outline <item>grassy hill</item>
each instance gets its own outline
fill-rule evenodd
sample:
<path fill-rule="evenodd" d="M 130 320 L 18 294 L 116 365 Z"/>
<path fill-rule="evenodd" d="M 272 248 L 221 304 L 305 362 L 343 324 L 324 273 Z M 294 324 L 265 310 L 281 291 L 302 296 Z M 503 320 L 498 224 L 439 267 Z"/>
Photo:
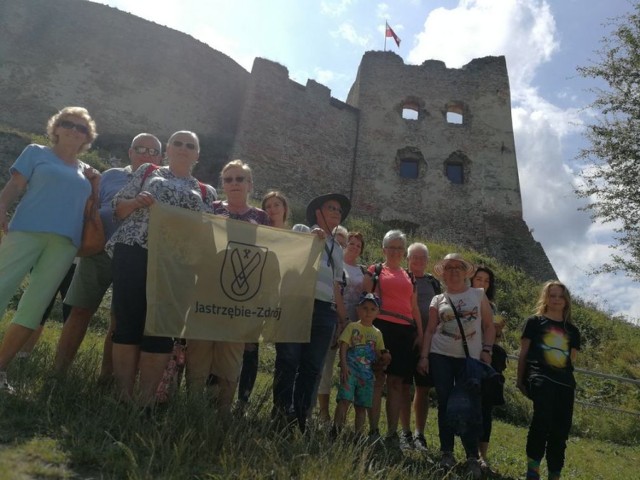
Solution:
<path fill-rule="evenodd" d="M 347 433 L 333 442 L 322 425 L 316 424 L 303 436 L 297 432 L 275 433 L 269 421 L 271 380 L 275 353 L 272 345 L 262 345 L 258 384 L 246 417 L 230 420 L 219 417 L 202 398 L 188 398 L 182 389 L 166 409 L 150 415 L 118 403 L 96 380 L 103 339 L 108 324 L 108 297 L 96 316 L 78 358 L 66 379 L 52 377 L 53 356 L 61 325 L 58 321 L 50 321 L 41 341 L 29 359 L 12 363 L 9 373 L 18 394 L 12 396 L 0 395 L 0 479 L 71 478 L 153 479 L 157 478 L 312 479 L 355 478 L 414 479 L 443 478 L 444 473 L 434 468 L 438 455 L 435 407 L 429 412 L 428 431 L 429 453 L 385 451 L 384 447 L 356 443 Z M 639 458 L 640 423 L 637 416 L 621 411 L 640 412 L 640 393 L 636 385 L 578 374 L 577 404 L 563 479 L 636 479 Z M 574 321 L 583 334 L 583 347 L 578 357 L 577 367 L 629 378 L 640 378 L 640 330 L 622 319 L 609 317 L 578 298 L 574 300 Z M 430 247 L 431 263 L 456 250 L 475 263 L 487 265 L 495 271 L 498 281 L 497 307 L 506 313 L 507 329 L 504 343 L 509 353 L 517 354 L 520 330 L 533 308 L 540 286 L 526 274 L 480 254 L 451 245 L 437 244 L 410 236 L 410 241 L 424 241 Z M 498 473 L 492 478 L 523 478 L 526 434 L 531 411 L 531 403 L 515 390 L 515 361 L 507 367 L 506 405 L 497 410 L 491 449 L 492 465 Z M 403 227 L 355 217 L 346 221 L 348 229 L 363 232 L 366 243 L 362 261 L 368 264 L 381 260 L 381 238 L 389 228 Z M 4 179 L 12 159 L 2 147 L 6 138 L 24 146 L 32 139 L 6 130 L 0 139 L 0 168 Z M 0 323 L 0 337 L 13 313 L 10 309 Z M 303 219 L 303 206 L 294 206 L 294 222 Z"/>

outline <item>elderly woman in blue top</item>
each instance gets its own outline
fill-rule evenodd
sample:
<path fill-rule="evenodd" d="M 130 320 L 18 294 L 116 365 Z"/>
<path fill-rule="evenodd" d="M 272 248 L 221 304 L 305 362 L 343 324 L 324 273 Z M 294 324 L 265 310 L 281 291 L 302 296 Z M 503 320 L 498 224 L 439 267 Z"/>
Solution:
<path fill-rule="evenodd" d="M 29 286 L 24 293 L 12 322 L 6 330 L 0 350 L 0 390 L 11 391 L 6 375 L 7 366 L 37 327 L 48 304 L 71 265 L 81 243 L 84 209 L 93 187 L 97 189 L 100 177 L 97 171 L 78 160 L 78 156 L 89 147 L 97 136 L 95 124 L 86 109 L 79 107 L 66 107 L 48 120 L 47 133 L 52 143 L 51 147 L 34 144 L 27 146 L 10 169 L 11 177 L 0 194 L 0 224 L 4 234 L 0 246 L 0 312 L 4 309 L 26 275 L 31 270 Z M 7 212 L 21 195 L 22 197 L 9 224 Z"/>

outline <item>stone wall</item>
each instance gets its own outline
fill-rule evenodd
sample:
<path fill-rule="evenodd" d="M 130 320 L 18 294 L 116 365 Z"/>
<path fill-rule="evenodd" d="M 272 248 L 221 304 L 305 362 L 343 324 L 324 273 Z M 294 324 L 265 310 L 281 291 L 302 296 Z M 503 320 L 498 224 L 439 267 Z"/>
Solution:
<path fill-rule="evenodd" d="M 203 163 L 219 163 L 227 159 L 234 138 L 249 73 L 229 57 L 182 33 L 106 6 L 79 0 L 1 0 L 0 5 L 0 121 L 26 131 L 43 132 L 46 120 L 59 109 L 68 105 L 86 106 L 95 119 L 101 136 L 96 145 L 127 144 L 133 135 L 141 131 L 156 133 L 164 142 L 173 131 L 187 129 L 198 133 L 202 140 Z M 203 164 L 201 168 L 205 177 L 212 176 L 211 168 Z"/>
<path fill-rule="evenodd" d="M 254 170 L 256 198 L 269 189 L 281 189 L 299 207 L 316 195 L 328 192 L 343 192 L 353 200 L 353 214 L 414 225 L 429 238 L 471 247 L 522 268 L 540 280 L 556 276 L 547 258 L 523 220 L 511 116 L 509 82 L 504 56 L 476 59 L 460 69 L 448 69 L 443 62 L 429 60 L 420 65 L 407 65 L 393 52 L 366 52 L 346 102 L 332 98 L 329 88 L 309 79 L 305 86 L 291 80 L 286 67 L 265 59 L 256 59 L 250 74 L 227 56 L 182 33 L 99 4 L 78 0 L 1 0 L 0 5 L 0 122 L 24 131 L 43 133 L 47 118 L 65 105 L 85 105 L 96 119 L 100 136 L 96 145 L 122 156 L 133 134 L 148 130 L 164 140 L 176 129 L 190 129 L 200 134 L 202 150 L 194 175 L 216 185 L 221 165 L 234 157 L 248 161 Z M 457 184 L 447 177 L 446 166 L 458 168 L 464 182 Z M 11 144 L 9 156 L 16 155 L 18 137 L 0 139 Z M 414 111 L 416 119 L 403 118 L 403 111 Z M 415 178 L 407 175 L 406 166 L 415 167 Z M 458 115 L 459 124 L 448 121 L 449 115 Z"/>
<path fill-rule="evenodd" d="M 288 70 L 283 66 L 268 60 L 258 58 L 254 62 L 242 112 L 240 124 L 233 151 L 233 156 L 249 162 L 254 171 L 255 195 L 261 195 L 270 189 L 280 189 L 302 206 L 315 196 L 329 192 L 351 193 L 351 170 L 354 158 L 357 133 L 358 111 L 352 107 L 331 97 L 330 89 L 310 79 L 304 87 L 288 78 Z"/>

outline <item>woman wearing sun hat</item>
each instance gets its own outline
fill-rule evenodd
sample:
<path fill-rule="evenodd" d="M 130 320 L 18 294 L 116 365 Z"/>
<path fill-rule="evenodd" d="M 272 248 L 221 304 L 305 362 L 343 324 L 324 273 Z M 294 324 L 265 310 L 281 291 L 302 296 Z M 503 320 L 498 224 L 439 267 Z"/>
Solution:
<path fill-rule="evenodd" d="M 491 307 L 483 289 L 468 286 L 467 281 L 474 273 L 474 266 L 457 253 L 450 253 L 435 265 L 434 272 L 444 283 L 447 292 L 433 297 L 429 311 L 429 319 L 424 337 L 418 368 L 422 371 L 431 374 L 438 397 L 438 421 L 441 456 L 440 467 L 448 469 L 452 468 L 456 463 L 453 453 L 454 447 L 454 428 L 446 422 L 446 412 L 448 400 L 455 383 L 464 381 L 466 356 L 458 320 L 462 325 L 470 356 L 490 364 L 495 332 Z M 478 418 L 477 424 L 471 423 L 461 438 L 467 457 L 467 471 L 474 478 L 480 478 L 481 472 L 478 455 L 479 426 L 482 418 Z M 480 403 L 480 392 L 476 400 Z"/>

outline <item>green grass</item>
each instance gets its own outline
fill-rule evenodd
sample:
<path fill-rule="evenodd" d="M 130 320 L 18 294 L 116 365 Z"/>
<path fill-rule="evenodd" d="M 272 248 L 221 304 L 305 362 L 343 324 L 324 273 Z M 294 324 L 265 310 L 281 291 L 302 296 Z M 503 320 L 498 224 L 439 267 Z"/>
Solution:
<path fill-rule="evenodd" d="M 433 468 L 438 457 L 437 446 L 436 408 L 430 410 L 427 432 L 429 454 L 390 452 L 381 447 L 354 442 L 348 431 L 333 442 L 326 430 L 314 422 L 305 436 L 295 430 L 283 433 L 274 431 L 269 420 L 271 375 L 273 370 L 274 350 L 272 345 L 262 345 L 259 379 L 246 417 L 228 422 L 219 416 L 202 398 L 188 398 L 182 389 L 166 410 L 149 415 L 119 403 L 96 383 L 102 340 L 106 327 L 106 313 L 103 309 L 92 328 L 68 377 L 62 380 L 51 377 L 52 357 L 61 325 L 57 322 L 50 322 L 40 343 L 29 360 L 13 362 L 9 375 L 18 393 L 12 396 L 0 395 L 0 479 L 126 478 L 131 479 L 184 478 L 207 479 L 231 478 L 316 479 L 352 478 L 357 479 L 440 479 L 444 473 Z M 621 438 L 622 426 L 631 431 L 636 418 L 601 418 L 603 412 L 576 407 L 577 434 L 570 439 L 564 478 L 583 479 L 636 478 L 640 451 L 628 438 Z M 509 406 L 497 412 L 491 449 L 492 466 L 498 473 L 493 478 L 522 479 L 529 404 L 508 385 L 507 398 Z M 618 423 L 606 434 L 594 430 L 610 424 L 614 419 Z M 457 458 L 463 458 L 461 447 L 457 441 Z M 611 436 L 607 441 L 593 437 Z M 0 328 L 6 328 L 8 314 Z"/>

